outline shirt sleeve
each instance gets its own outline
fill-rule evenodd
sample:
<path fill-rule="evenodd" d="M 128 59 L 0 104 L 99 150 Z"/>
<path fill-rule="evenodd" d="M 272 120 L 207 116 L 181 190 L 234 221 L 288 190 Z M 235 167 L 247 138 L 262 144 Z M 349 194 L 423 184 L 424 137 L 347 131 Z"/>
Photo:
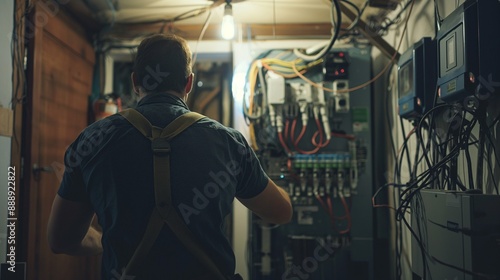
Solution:
<path fill-rule="evenodd" d="M 236 191 L 236 197 L 244 199 L 252 198 L 256 196 L 262 192 L 266 187 L 268 183 L 269 179 L 267 175 L 264 171 L 255 153 L 241 134 L 240 133 L 241 144 L 238 149 L 240 168 L 241 173 L 238 179 L 238 185 Z"/>
<path fill-rule="evenodd" d="M 80 156 L 75 147 L 77 147 L 78 139 L 67 149 L 65 154 L 64 161 L 65 170 L 63 176 L 58 192 L 58 195 L 65 199 L 78 202 L 88 202 L 89 200 L 88 195 L 86 191 L 84 182 L 80 167 L 82 159 L 81 154 Z"/>

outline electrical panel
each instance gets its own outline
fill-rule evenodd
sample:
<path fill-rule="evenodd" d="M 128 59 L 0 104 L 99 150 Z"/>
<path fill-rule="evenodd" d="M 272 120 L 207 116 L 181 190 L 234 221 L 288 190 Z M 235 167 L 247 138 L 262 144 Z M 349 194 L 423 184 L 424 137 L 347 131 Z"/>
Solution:
<path fill-rule="evenodd" d="M 438 58 L 438 84 L 441 99 L 448 103 L 458 102 L 469 96 L 475 96 L 480 100 L 485 100 L 494 92 L 499 89 L 500 83 L 494 81 L 500 81 L 500 71 L 498 66 L 500 62 L 500 38 L 498 34 L 498 26 L 500 26 L 500 1 L 469 0 L 460 5 L 455 11 L 445 18 L 437 35 Z"/>
<path fill-rule="evenodd" d="M 431 109 L 436 96 L 436 83 L 437 75 L 436 71 L 437 67 L 436 62 L 437 57 L 435 41 L 430 38 L 425 37 L 407 50 L 400 58 L 398 64 L 398 90 L 399 100 L 398 98 L 399 115 L 404 118 L 409 119 L 416 119 Z"/>
<path fill-rule="evenodd" d="M 325 61 L 302 62 L 290 52 L 283 50 L 272 50 L 261 56 L 250 68 L 247 75 L 249 83 L 246 99 L 250 99 L 244 110 L 250 124 L 250 138 L 263 167 L 271 179 L 288 192 L 291 198 L 294 210 L 293 220 L 289 224 L 278 226 L 265 224 L 254 214 L 251 219 L 249 261 L 250 279 L 308 279 L 315 280 L 338 279 L 374 279 L 374 218 L 371 202 L 374 185 L 372 154 L 372 95 L 370 86 L 353 91 L 349 89 L 371 79 L 371 48 L 346 47 L 332 49 L 325 57 Z M 292 60 L 297 71 L 302 71 L 309 81 L 300 78 L 291 67 Z M 260 100 L 268 100 L 267 105 Z"/>
<path fill-rule="evenodd" d="M 339 79 L 347 79 L 349 76 L 349 64 L 348 53 L 341 51 L 334 51 L 326 54 L 324 61 L 324 66 L 323 70 L 324 74 L 323 81 L 333 81 Z"/>
<path fill-rule="evenodd" d="M 500 196 L 437 190 L 421 190 L 420 195 L 416 195 L 412 202 L 412 227 L 418 238 L 412 237 L 412 270 L 420 278 L 431 279 L 498 279 L 500 275 L 500 222 L 498 215 L 500 211 Z M 424 259 L 422 255 L 422 248 L 426 251 Z"/>

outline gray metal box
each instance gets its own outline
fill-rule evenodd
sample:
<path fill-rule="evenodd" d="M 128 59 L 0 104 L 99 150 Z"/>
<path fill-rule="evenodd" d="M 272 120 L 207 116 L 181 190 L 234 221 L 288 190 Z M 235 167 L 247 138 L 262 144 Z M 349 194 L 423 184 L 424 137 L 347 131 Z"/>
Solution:
<path fill-rule="evenodd" d="M 451 280 L 472 279 L 484 279 L 479 274 L 495 276 L 500 280 L 500 196 L 464 193 L 436 190 L 422 190 L 412 201 L 412 228 L 421 241 L 428 254 L 425 261 L 427 269 L 426 274 L 426 279 L 447 279 Z M 423 260 L 420 247 L 416 239 L 412 236 L 412 271 L 419 276 L 423 277 Z"/>

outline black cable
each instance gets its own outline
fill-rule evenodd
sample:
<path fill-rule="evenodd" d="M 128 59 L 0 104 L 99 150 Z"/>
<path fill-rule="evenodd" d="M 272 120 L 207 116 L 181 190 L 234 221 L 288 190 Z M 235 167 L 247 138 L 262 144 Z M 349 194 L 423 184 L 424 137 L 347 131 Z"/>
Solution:
<path fill-rule="evenodd" d="M 450 139 L 451 147 L 460 146 L 461 141 L 460 141 L 463 124 L 464 116 L 461 115 L 462 111 L 460 110 L 455 112 L 452 118 L 450 119 L 447 131 L 447 140 Z M 448 189 L 452 190 L 456 190 L 457 185 L 458 171 L 458 154 L 456 158 L 455 156 L 450 162 L 449 173 L 449 179 L 450 184 Z M 460 119 L 460 125 L 457 124 L 457 117 Z M 457 125 L 461 128 L 458 132 L 456 128 Z"/>
<path fill-rule="evenodd" d="M 418 164 L 426 157 L 423 155 L 428 153 L 430 149 L 432 143 L 432 164 L 431 166 L 435 165 L 446 153 L 442 151 L 441 144 L 436 140 L 440 138 L 438 137 L 437 133 L 433 133 L 430 128 L 426 121 L 425 120 L 420 123 L 421 125 L 420 129 L 425 129 L 427 133 L 429 136 L 426 150 L 425 148 L 420 159 L 419 160 Z M 433 181 L 434 186 L 440 186 L 440 182 L 441 182 L 440 178 L 437 174 L 434 178 L 434 183 Z"/>
<path fill-rule="evenodd" d="M 402 238 L 403 240 L 402 233 L 402 223 L 397 221 L 395 222 L 397 223 L 396 230 L 396 279 L 400 280 L 402 275 L 402 253 L 403 243 Z M 398 198 L 402 189 L 398 188 Z"/>
<path fill-rule="evenodd" d="M 415 179 L 415 175 L 416 177 L 418 167 L 420 160 L 419 161 L 420 145 L 418 141 L 417 140 L 417 145 L 415 153 L 414 163 L 413 168 L 411 171 L 410 169 L 410 173 L 412 180 Z M 423 154 L 422 157 L 423 159 Z M 410 166 L 409 168 L 411 168 Z"/>
<path fill-rule="evenodd" d="M 480 277 L 480 279 L 484 279 L 491 280 L 498 279 L 497 275 L 490 275 L 471 271 L 452 265 L 441 260 L 429 254 L 425 249 L 421 241 L 408 223 L 408 222 L 403 216 L 403 220 L 405 224 L 417 242 L 421 250 L 424 250 L 425 256 L 431 260 L 440 264 L 447 267 L 452 268 L 466 274 L 476 277 Z"/>
<path fill-rule="evenodd" d="M 434 157 L 432 163 L 431 162 L 428 153 L 431 144 L 433 140 L 438 139 L 437 133 L 430 133 L 431 130 L 434 126 L 434 115 L 436 111 L 442 108 L 446 107 L 453 108 L 452 106 L 446 104 L 442 104 L 436 105 L 437 97 L 437 93 L 435 98 L 433 104 L 434 102 L 433 108 L 424 114 L 420 120 L 417 126 L 417 139 L 422 147 L 424 144 L 424 140 L 422 134 L 422 128 L 427 127 L 429 131 L 430 135 L 430 136 L 423 150 L 423 154 L 429 169 L 433 171 L 432 166 L 435 166 L 438 159 Z M 437 185 L 440 186 L 441 184 L 439 181 L 439 176 L 436 176 L 440 173 L 435 173 L 437 174 L 433 174 L 434 181 L 438 181 Z M 445 150 L 446 150 L 445 146 L 441 150 L 442 155 L 443 159 L 446 153 Z M 430 119 L 428 127 L 425 125 L 425 121 L 428 117 Z M 446 143 L 451 139 L 447 139 L 442 145 L 447 145 Z M 451 128 L 449 126 L 448 130 Z"/>
<path fill-rule="evenodd" d="M 450 160 L 458 154 L 460 150 L 459 147 L 454 147 L 452 151 L 445 157 L 433 167 L 423 172 L 422 174 L 418 175 L 415 181 L 408 185 L 408 188 L 402 192 L 402 196 L 401 200 L 403 201 L 401 205 L 396 209 L 396 219 L 401 219 L 401 217 L 409 207 L 411 201 L 414 195 L 422 189 L 426 187 L 431 183 L 433 178 L 431 175 L 437 170 L 438 170 L 448 163 L 449 159 Z"/>
<path fill-rule="evenodd" d="M 396 147 L 392 130 L 393 125 L 391 121 L 390 110 L 388 110 L 389 106 L 389 102 L 392 98 L 392 88 L 389 90 L 388 88 L 387 93 L 385 96 L 385 100 L 384 105 L 386 106 L 385 113 L 386 120 L 387 124 L 387 126 L 389 129 L 389 133 L 392 151 L 395 161 L 397 161 L 397 156 Z M 386 84 L 387 88 L 390 83 L 390 79 L 392 71 L 396 64 L 392 64 L 392 65 L 387 73 L 389 73 L 387 76 Z M 406 135 L 403 136 L 406 137 Z"/>
<path fill-rule="evenodd" d="M 348 28 L 341 28 L 342 31 L 348 32 L 355 28 L 360 19 L 362 15 L 361 9 L 357 7 L 357 5 L 352 2 L 348 0 L 340 0 L 343 2 L 354 8 L 357 14 L 357 16 L 355 19 Z M 366 1 L 365 3 L 367 3 Z M 366 8 L 366 5 L 365 6 Z M 363 10 L 364 12 L 364 9 Z"/>
<path fill-rule="evenodd" d="M 325 56 L 329 51 L 332 47 L 336 41 L 340 33 L 340 30 L 342 22 L 342 17 L 341 8 L 339 2 L 341 0 L 332 0 L 332 12 L 334 8 L 335 9 L 337 17 L 337 23 L 333 22 L 334 24 L 334 33 L 327 47 L 323 48 L 318 54 L 313 56 L 313 57 L 302 54 L 297 50 L 296 55 L 304 60 L 308 61 L 309 60 L 316 60 Z M 332 20 L 334 20 L 333 17 Z"/>
<path fill-rule="evenodd" d="M 466 157 L 468 172 L 469 189 L 474 189 L 474 183 L 472 166 L 472 162 L 470 154 L 469 145 L 465 145 L 464 150 L 465 155 Z"/>
<path fill-rule="evenodd" d="M 370 2 L 370 0 L 366 0 L 361 9 L 360 13 L 360 17 L 361 17 L 368 6 Z"/>
<path fill-rule="evenodd" d="M 407 163 L 411 180 L 413 180 L 413 178 L 411 166 L 411 162 L 409 150 L 407 144 L 408 146 L 408 141 L 405 141 L 404 143 L 404 147 L 402 153 L 403 155 L 404 153 L 405 155 L 404 150 L 406 150 L 406 153 Z M 400 124 L 403 136 L 404 137 L 406 137 L 406 133 L 404 125 L 404 121 L 402 117 L 399 117 Z"/>
<path fill-rule="evenodd" d="M 405 153 L 406 153 L 408 161 L 408 166 L 410 169 L 411 163 L 409 160 L 408 142 L 412 134 L 406 135 L 404 127 L 403 119 L 401 117 L 399 118 L 402 129 L 404 140 L 401 150 L 401 154 L 399 156 L 396 160 L 395 165 L 395 178 L 397 183 L 401 183 L 401 170 L 403 158 Z M 396 262 L 397 260 L 396 267 L 396 273 L 397 279 L 401 279 L 402 273 L 402 266 L 401 264 L 403 243 L 402 236 L 402 226 L 401 222 L 396 219 L 396 225 L 397 223 L 396 232 Z M 401 190 L 402 189 L 398 188 L 398 197 L 401 197 Z M 394 198 L 395 202 L 394 205 L 396 205 L 396 198 Z M 401 184 L 398 186 L 407 186 Z"/>
<path fill-rule="evenodd" d="M 388 19 L 388 21 L 385 25 L 381 26 L 380 31 L 385 32 L 393 25 L 397 23 L 401 22 L 401 17 L 404 11 L 406 11 L 410 5 L 414 0 L 409 0 L 405 5 L 393 19 Z"/>
<path fill-rule="evenodd" d="M 439 7 L 436 0 L 434 0 L 435 11 L 436 19 L 440 25 L 443 21 L 443 20 L 440 14 Z"/>
<path fill-rule="evenodd" d="M 397 221 L 401 221 L 401 217 L 405 215 L 404 214 L 409 208 L 412 197 L 422 189 L 426 187 L 430 182 L 429 181 L 428 183 L 429 179 L 428 176 L 421 185 L 417 188 L 414 186 L 417 184 L 412 184 L 408 186 L 409 187 L 402 192 L 401 191 L 400 197 L 400 201 L 401 201 L 399 206 L 396 210 L 396 219 Z"/>
<path fill-rule="evenodd" d="M 401 278 L 402 272 L 402 268 L 401 264 L 402 260 L 402 236 L 401 223 L 395 219 L 396 227 L 395 246 L 396 244 L 396 279 L 400 280 Z M 394 179 L 395 177 L 395 182 L 400 183 L 400 167 L 398 163 L 398 162 L 397 158 L 394 165 L 395 170 Z M 394 204 L 395 205 L 397 205 L 396 195 L 395 190 L 397 189 L 393 187 L 393 191 L 394 197 L 393 196 Z M 401 189 L 402 188 L 396 188 L 398 189 L 398 195 L 397 197 L 400 197 Z M 404 187 L 407 185 L 403 185 L 399 184 L 400 187 Z M 405 135 L 405 139 L 406 141 L 406 137 Z M 379 190 L 382 189 L 381 187 Z M 396 186 L 396 184 L 393 185 Z"/>
<path fill-rule="evenodd" d="M 423 279 L 425 280 L 429 280 L 427 279 L 426 278 L 426 272 L 428 269 L 428 262 L 426 261 L 426 257 L 428 254 L 424 246 L 421 241 L 408 223 L 408 222 L 404 216 L 403 214 L 402 220 L 408 229 L 411 233 L 418 245 L 422 253 L 423 261 Z M 433 278 L 429 275 L 430 278 L 432 279 Z"/>
<path fill-rule="evenodd" d="M 495 119 L 494 119 L 490 125 L 488 125 L 488 128 L 491 129 L 494 125 L 500 121 L 500 111 L 499 113 Z"/>
<path fill-rule="evenodd" d="M 489 172 L 493 182 L 496 192 L 497 196 L 498 195 L 500 194 L 499 191 L 498 185 L 495 178 L 494 173 L 492 166 L 491 159 L 491 157 L 488 153 L 488 159 L 487 163 Z M 493 145 L 492 143 L 491 145 Z"/>
<path fill-rule="evenodd" d="M 485 114 L 481 112 L 480 114 L 479 121 L 480 125 L 479 140 L 478 157 L 477 161 L 476 180 L 476 185 L 479 189 L 483 188 L 483 177 L 484 173 L 483 169 L 484 153 L 486 128 L 481 124 L 486 121 L 484 120 Z"/>
<path fill-rule="evenodd" d="M 401 147 L 401 152 L 397 161 L 396 171 L 395 174 L 396 182 L 401 183 L 401 170 L 403 162 L 405 151 L 406 153 L 408 149 L 408 145 L 407 144 L 411 135 L 405 135 L 404 137 L 404 141 Z"/>
<path fill-rule="evenodd" d="M 421 224 L 421 220 L 419 216 L 420 212 L 418 211 L 422 206 L 422 212 L 424 208 L 421 202 L 423 202 L 422 199 L 420 192 L 416 195 L 414 202 L 415 206 L 412 208 L 416 210 L 411 212 L 413 213 L 411 214 L 415 215 L 415 219 L 417 226 L 420 242 L 423 238 L 423 233 Z M 430 274 L 430 269 L 428 268 L 428 264 L 426 260 L 424 248 L 425 248 L 424 244 L 422 244 L 421 249 L 422 264 L 423 270 L 423 279 L 426 279 L 427 271 L 428 269 L 429 271 L 429 276 Z M 425 221 L 426 216 L 424 215 L 423 216 Z"/>
<path fill-rule="evenodd" d="M 424 267 L 424 279 L 426 279 L 426 258 L 445 266 L 456 269 L 467 274 L 488 279 L 491 276 L 465 270 L 461 268 L 449 264 L 429 255 L 425 250 L 425 246 L 420 242 L 418 237 L 406 220 L 405 215 L 411 202 L 419 197 L 420 191 L 435 180 L 434 174 L 438 171 L 444 175 L 445 182 L 451 185 L 456 185 L 464 191 L 466 188 L 454 170 L 454 166 L 448 166 L 447 164 L 456 160 L 461 150 L 465 150 L 469 172 L 469 181 L 473 182 L 472 177 L 472 165 L 470 157 L 469 146 L 474 144 L 478 141 L 470 142 L 473 138 L 472 131 L 478 121 L 481 126 L 481 130 L 483 139 L 483 146 L 486 140 L 489 141 L 489 147 L 495 148 L 492 138 L 492 134 L 490 130 L 493 124 L 499 121 L 500 117 L 499 115 L 492 124 L 486 124 L 486 120 L 476 113 L 469 122 L 466 118 L 466 112 L 461 111 L 460 107 L 450 107 L 454 109 L 452 120 L 448 125 L 446 137 L 445 141 L 441 143 L 435 133 L 429 133 L 426 146 L 421 132 L 423 128 L 427 128 L 430 132 L 433 126 L 434 114 L 439 108 L 443 108 L 449 105 L 440 105 L 433 108 L 420 120 L 416 130 L 419 143 L 425 148 L 422 157 L 419 157 L 418 150 L 415 156 L 415 162 L 413 166 L 412 179 L 407 185 L 407 187 L 402 193 L 400 188 L 400 193 L 399 197 L 401 202 L 396 213 L 396 219 L 404 222 L 418 242 L 422 252 Z M 416 165 L 425 157 L 429 168 L 417 176 L 416 173 Z M 497 194 L 499 193 L 498 187 L 494 178 L 490 156 L 487 162 L 488 169 L 494 181 Z M 435 153 L 432 158 L 432 163 L 428 157 L 431 142 L 433 144 Z M 402 161 L 407 148 L 403 146 L 401 155 L 396 164 Z M 417 223 L 420 238 L 423 238 L 423 231 Z M 396 240 L 396 255 L 400 257 L 398 250 L 399 240 Z M 427 117 L 431 118 L 429 126 L 425 126 Z M 399 268 L 398 263 L 396 263 L 396 272 L 398 278 Z M 396 168 L 396 175 L 400 174 L 400 166 Z M 399 237 L 399 228 L 396 228 L 396 239 Z M 500 164 L 497 154 L 495 150 L 495 160 Z M 449 148 L 451 149 L 447 152 L 446 146 L 450 145 L 452 141 L 454 142 Z M 418 219 L 419 212 L 415 211 L 415 214 Z"/>
<path fill-rule="evenodd" d="M 469 172 L 468 172 L 470 184 L 468 188 L 466 188 L 463 184 L 457 185 L 459 177 L 457 173 L 457 168 L 450 170 L 450 176 L 449 176 L 452 181 L 452 187 L 456 186 L 460 187 L 462 191 L 466 191 L 466 189 L 470 189 L 474 189 L 474 186 L 472 170 L 472 164 L 470 160 L 470 156 L 469 149 L 470 144 L 468 140 L 471 138 L 472 129 L 474 128 L 477 120 L 474 115 L 470 122 L 468 122 L 466 129 L 463 124 L 464 118 L 465 120 L 465 115 L 461 117 L 461 121 L 460 125 L 461 129 L 456 137 L 458 138 L 456 145 L 460 146 L 460 148 L 464 150 L 466 155 L 466 158 L 468 162 L 468 166 Z M 455 160 L 451 162 L 456 162 L 456 158 Z"/>
<path fill-rule="evenodd" d="M 460 151 L 460 146 L 455 146 L 446 156 L 437 163 L 422 173 L 417 176 L 416 180 L 409 184 L 407 189 L 402 193 L 402 197 L 406 196 L 406 198 L 402 198 L 403 202 L 397 210 L 397 216 L 400 217 L 402 212 L 404 213 L 412 197 L 421 189 L 426 187 L 430 182 L 428 182 L 431 177 L 430 175 L 434 173 L 435 171 L 445 167 L 446 164 L 455 157 L 457 156 Z M 469 124 L 467 129 L 464 134 L 464 138 L 467 138 L 471 132 L 475 122 L 473 121 L 469 123 Z M 420 184 L 420 186 L 415 189 L 415 185 L 416 186 Z"/>
<path fill-rule="evenodd" d="M 423 144 L 423 139 L 421 129 L 422 129 L 424 120 L 428 117 L 432 116 L 436 110 L 446 107 L 450 107 L 450 105 L 445 104 L 441 104 L 436 106 L 435 106 L 424 114 L 418 124 L 416 132 L 417 132 L 417 140 L 420 141 L 422 146 L 427 146 Z M 432 165 L 427 153 L 427 149 L 424 149 L 423 151 L 428 167 L 431 167 Z M 433 126 L 433 119 L 435 118 L 431 118 L 431 122 L 429 124 L 429 128 L 430 130 Z"/>
<path fill-rule="evenodd" d="M 497 165 L 500 166 L 500 160 L 498 157 L 497 151 L 496 150 L 496 146 L 492 139 L 492 137 L 490 129 L 484 129 L 484 130 L 486 137 L 490 143 L 493 150 L 493 152 L 495 159 Z M 493 181 L 494 181 L 497 194 L 499 192 L 497 184 L 494 177 L 493 176 Z M 483 119 L 484 120 L 479 120 L 481 127 L 481 122 L 483 126 L 487 125 L 485 120 Z M 490 158 L 489 154 L 488 157 Z M 491 169 L 490 173 L 492 171 Z M 491 175 L 494 176 L 494 174 Z M 491 163 L 490 166 L 491 168 Z"/>

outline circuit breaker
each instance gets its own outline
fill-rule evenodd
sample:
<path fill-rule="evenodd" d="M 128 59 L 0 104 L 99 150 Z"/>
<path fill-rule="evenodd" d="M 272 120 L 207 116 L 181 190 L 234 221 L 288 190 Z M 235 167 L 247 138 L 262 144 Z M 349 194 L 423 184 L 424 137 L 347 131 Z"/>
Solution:
<path fill-rule="evenodd" d="M 289 52 L 282 50 L 269 50 L 259 61 L 263 68 L 250 68 L 248 75 L 250 87 L 254 92 L 247 93 L 248 105 L 244 110 L 250 124 L 252 138 L 262 165 L 269 176 L 289 193 L 293 204 L 294 214 L 291 223 L 281 226 L 265 224 L 256 216 L 252 216 L 250 230 L 249 270 L 251 279 L 308 279 L 315 280 L 338 279 L 374 279 L 374 225 L 371 199 L 375 183 L 373 171 L 372 146 L 372 94 L 370 86 L 352 91 L 349 89 L 371 79 L 371 51 L 369 47 L 360 48 L 352 46 L 330 50 L 323 63 L 302 62 L 295 66 L 298 71 L 302 71 L 309 81 L 293 75 L 289 62 L 298 59 Z M 261 103 L 258 94 L 267 95 L 268 104 Z M 253 114 L 254 112 L 269 112 L 270 116 Z M 272 136 L 264 139 L 263 134 Z"/>

